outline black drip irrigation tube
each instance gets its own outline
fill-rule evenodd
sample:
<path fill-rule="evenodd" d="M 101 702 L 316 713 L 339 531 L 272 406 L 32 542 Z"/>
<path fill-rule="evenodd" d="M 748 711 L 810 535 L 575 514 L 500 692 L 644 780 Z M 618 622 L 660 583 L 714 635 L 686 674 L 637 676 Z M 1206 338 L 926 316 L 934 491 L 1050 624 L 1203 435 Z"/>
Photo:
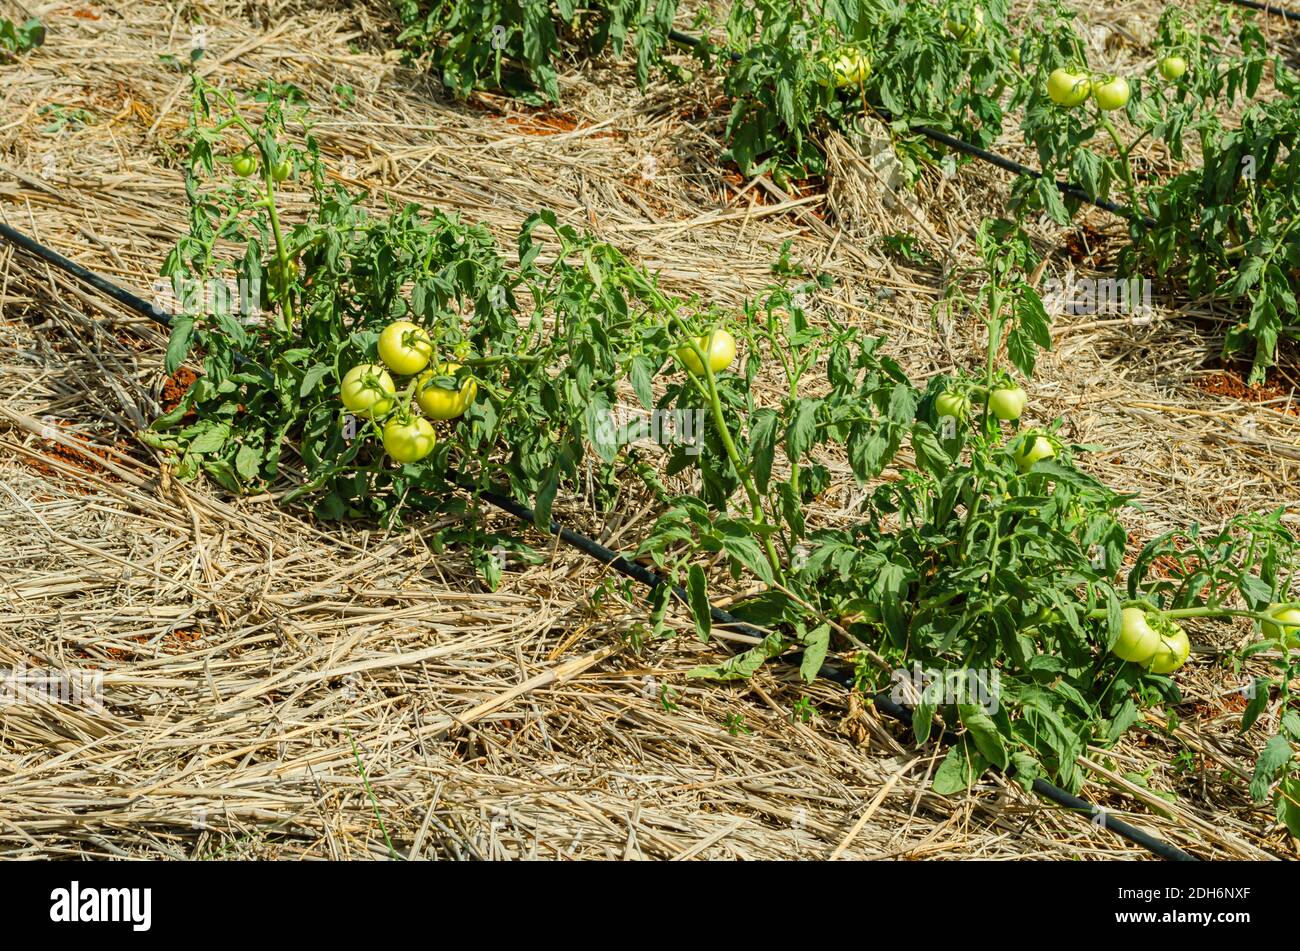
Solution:
<path fill-rule="evenodd" d="M 56 266 L 129 308 L 166 327 L 171 327 L 173 317 L 146 300 L 0 222 L 0 236 L 35 256 Z M 1091 821 L 1166 860 L 1181 861 L 1200 861 L 1193 856 L 1123 821 L 1112 818 L 1105 810 L 1037 777 L 1031 785 L 1034 791 L 1064 808 L 1088 816 Z M 543 529 L 568 545 L 622 574 L 652 589 L 666 583 L 657 573 L 600 544 L 596 540 L 553 521 Z M 533 510 L 504 495 L 488 490 L 478 490 L 479 497 L 530 526 L 542 529 Z M 769 633 L 742 621 L 726 611 L 709 605 L 713 622 L 734 632 L 762 639 Z M 870 698 L 881 712 L 910 727 L 912 722 L 912 711 L 896 702 L 885 693 L 877 693 Z M 852 689 L 856 680 L 851 673 L 830 665 L 825 665 L 817 672 L 819 677 Z M 678 586 L 672 586 L 673 595 L 684 604 L 689 604 L 687 593 Z M 781 659 L 791 664 L 800 655 L 790 655 Z"/>
<path fill-rule="evenodd" d="M 1277 6 L 1253 0 L 1229 0 L 1227 1 L 1242 7 L 1262 11 L 1268 14 L 1282 17 L 1294 22 L 1300 22 L 1300 14 Z"/>

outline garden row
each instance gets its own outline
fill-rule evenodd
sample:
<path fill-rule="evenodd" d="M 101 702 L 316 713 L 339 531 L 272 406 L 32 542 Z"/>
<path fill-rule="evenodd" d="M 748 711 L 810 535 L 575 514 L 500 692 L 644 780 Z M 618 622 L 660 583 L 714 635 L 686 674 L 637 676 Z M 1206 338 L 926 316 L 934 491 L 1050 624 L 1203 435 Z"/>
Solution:
<path fill-rule="evenodd" d="M 986 148 L 999 140 L 1017 116 L 1022 139 L 1036 150 L 1045 177 L 1018 179 L 1012 193 L 1019 215 L 1044 211 L 1061 224 L 1070 222 L 1078 203 L 1060 195 L 1055 180 L 1070 180 L 1095 199 L 1120 198 L 1128 204 L 1131 242 L 1119 263 L 1124 277 L 1178 278 L 1192 296 L 1211 295 L 1237 302 L 1243 317 L 1227 336 L 1224 352 L 1253 354 L 1252 383 L 1276 360 L 1278 342 L 1300 330 L 1294 289 L 1300 270 L 1300 235 L 1293 226 L 1300 206 L 1300 160 L 1293 149 L 1300 124 L 1300 81 L 1277 53 L 1269 50 L 1252 14 L 1212 2 L 1168 6 L 1158 22 L 1152 67 L 1142 75 L 1112 76 L 1090 70 L 1077 16 L 1063 0 L 1037 0 L 1026 18 L 1035 28 L 1017 36 L 1008 25 L 1008 0 L 914 0 L 910 2 L 740 0 L 721 25 L 701 16 L 696 24 L 709 36 L 694 49 L 700 64 L 717 72 L 731 104 L 725 155 L 749 175 L 770 172 L 778 183 L 825 172 L 821 140 L 832 129 L 859 141 L 869 117 L 886 118 L 904 167 L 914 178 L 945 157 L 943 149 L 914 132 L 922 124 Z M 488 0 L 454 4 L 409 0 L 401 5 L 405 29 L 399 38 L 415 61 L 434 69 L 461 96 L 480 86 L 503 87 L 531 101 L 559 98 L 557 66 L 561 56 L 635 53 L 638 79 L 682 76 L 686 70 L 670 58 L 677 0 L 525 0 Z M 1185 167 L 1192 144 L 1199 163 Z M 1241 118 L 1231 125 L 1223 117 L 1236 110 Z M 1148 160 L 1164 155 L 1169 169 Z"/>
<path fill-rule="evenodd" d="M 308 505 L 320 517 L 423 521 L 429 544 L 463 546 L 493 585 L 502 569 L 490 550 L 524 542 L 489 531 L 477 508 L 483 491 L 503 492 L 535 507 L 540 525 L 595 472 L 597 506 L 636 488 L 658 498 L 658 519 L 638 551 L 685 588 L 698 634 L 710 637 L 710 589 L 731 577 L 764 589 L 733 613 L 771 632 L 761 644 L 697 675 L 718 678 L 747 677 L 769 658 L 797 648 L 809 679 L 832 649 L 854 652 L 861 687 L 875 690 L 898 668 L 995 671 L 998 699 L 919 697 L 915 724 L 922 743 L 934 725 L 966 728 L 935 778 L 941 791 L 963 789 L 990 766 L 1012 767 L 1021 782 L 1045 775 L 1073 790 L 1084 781 L 1077 761 L 1089 744 L 1112 745 L 1153 705 L 1178 699 L 1174 674 L 1187 657 L 1186 618 L 1249 618 L 1262 634 L 1246 653 L 1262 653 L 1275 672 L 1256 681 L 1243 728 L 1280 704 L 1279 729 L 1262 750 L 1251 789 L 1294 831 L 1300 828 L 1300 775 L 1291 745 L 1300 735 L 1289 684 L 1300 671 L 1293 569 L 1296 541 L 1275 513 L 1237 519 L 1217 533 L 1175 532 L 1147 543 L 1133 558 L 1117 513 L 1133 502 L 1078 469 L 1073 460 L 1093 448 L 1065 442 L 1059 427 L 1022 428 L 1029 379 L 1039 350 L 1050 343 L 1049 318 L 1029 279 L 1040 260 L 1017 222 L 991 219 L 979 234 L 980 265 L 952 281 L 945 305 L 985 316 L 988 359 L 972 371 L 916 383 L 861 330 L 809 321 L 803 302 L 823 284 L 814 276 L 772 287 L 737 314 L 669 294 L 617 250 L 540 212 L 522 223 L 516 265 L 508 263 L 485 228 L 410 206 L 371 215 L 362 195 L 328 182 L 308 117 L 287 88 L 269 83 L 240 97 L 194 78 L 189 144 L 190 229 L 164 264 L 179 301 L 166 363 L 168 373 L 197 360 L 203 371 L 181 400 L 143 435 L 183 479 L 208 477 L 233 492 L 276 490 L 283 504 Z M 816 524 L 809 506 L 830 484 L 827 456 L 844 459 L 861 491 L 849 528 Z M 648 446 L 643 428 L 618 421 L 629 408 L 641 419 L 674 421 L 679 437 Z M 661 584 L 651 595 L 651 632 L 664 634 L 671 590 Z M 308 213 L 290 222 L 281 211 L 284 188 L 308 192 Z M 780 379 L 780 398 L 764 399 L 756 380 Z M 685 496 L 667 488 L 681 474 L 700 487 Z M 237 288 L 227 296 L 194 291 L 216 286 Z"/>

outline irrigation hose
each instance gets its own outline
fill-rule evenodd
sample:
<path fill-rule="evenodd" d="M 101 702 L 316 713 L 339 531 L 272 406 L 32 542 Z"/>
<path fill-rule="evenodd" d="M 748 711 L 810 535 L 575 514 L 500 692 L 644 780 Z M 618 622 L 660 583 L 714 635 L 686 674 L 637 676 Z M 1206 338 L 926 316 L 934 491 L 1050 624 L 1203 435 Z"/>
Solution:
<path fill-rule="evenodd" d="M 1300 22 L 1300 13 L 1293 12 L 1276 6 L 1254 0 L 1227 0 L 1236 5 L 1264 12 L 1271 15 L 1280 16 L 1295 22 Z"/>
<path fill-rule="evenodd" d="M 173 317 L 149 302 L 0 222 L 0 235 L 14 244 L 81 280 L 122 304 L 164 326 L 170 327 Z M 1102 827 L 1166 860 L 1199 861 L 1195 857 L 1133 826 L 1112 817 L 1102 809 L 1040 778 L 1032 782 L 1033 790 L 1064 808 L 1086 815 Z M 568 545 L 640 583 L 653 588 L 665 583 L 658 574 L 589 538 L 552 520 L 546 530 Z M 491 491 L 479 490 L 479 497 L 523 522 L 540 529 L 535 512 L 511 498 Z M 764 639 L 768 633 L 710 605 L 712 622 L 739 633 Z M 912 712 L 882 692 L 870 698 L 881 712 L 909 726 L 912 720 Z M 817 676 L 850 688 L 854 686 L 853 674 L 824 664 Z M 679 586 L 673 586 L 673 593 L 683 604 L 689 604 L 686 592 Z"/>

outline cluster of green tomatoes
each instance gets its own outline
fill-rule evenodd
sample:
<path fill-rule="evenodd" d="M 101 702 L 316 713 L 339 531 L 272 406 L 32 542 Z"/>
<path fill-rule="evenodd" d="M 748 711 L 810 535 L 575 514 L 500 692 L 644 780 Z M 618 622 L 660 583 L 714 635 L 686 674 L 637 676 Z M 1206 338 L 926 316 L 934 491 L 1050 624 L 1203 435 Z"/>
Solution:
<path fill-rule="evenodd" d="M 381 432 L 384 449 L 391 458 L 400 463 L 414 463 L 428 456 L 437 444 L 432 420 L 451 420 L 464 414 L 477 398 L 477 383 L 460 364 L 446 362 L 430 368 L 434 350 L 432 341 L 423 329 L 408 321 L 395 321 L 383 329 L 378 342 L 378 353 L 383 365 L 366 363 L 354 367 L 343 376 L 340 393 L 343 404 L 355 416 L 382 424 Z M 391 373 L 411 378 L 402 392 L 398 393 Z M 412 410 L 412 397 L 424 415 Z"/>
<path fill-rule="evenodd" d="M 1028 471 L 1036 462 L 1054 457 L 1058 447 L 1053 437 L 1039 430 L 1029 430 L 1018 438 L 1012 445 L 1011 450 L 1013 457 L 1021 471 Z M 988 393 L 987 405 L 988 413 L 1000 421 L 1014 422 L 1019 420 L 1027 404 L 1027 394 L 1022 387 L 1009 383 L 992 386 Z M 936 400 L 935 407 L 939 417 L 950 417 L 958 421 L 965 419 L 971 409 L 971 397 L 954 391 L 943 392 Z"/>
<path fill-rule="evenodd" d="M 258 159 L 255 153 L 250 149 L 246 149 L 230 158 L 230 164 L 235 174 L 242 178 L 247 178 L 253 175 L 258 169 Z M 271 177 L 274 182 L 279 183 L 286 181 L 293 172 L 293 165 L 290 159 L 286 157 L 275 163 L 271 170 Z"/>
<path fill-rule="evenodd" d="M 1157 611 L 1131 605 L 1122 610 L 1121 633 L 1111 651 L 1123 660 L 1136 663 L 1151 672 L 1159 674 L 1169 674 L 1182 666 L 1190 653 L 1190 643 L 1185 631 L 1171 619 Z M 1273 604 L 1264 612 L 1271 620 L 1262 622 L 1262 632 L 1266 638 L 1280 641 L 1290 649 L 1300 649 L 1300 609 L 1280 604 Z"/>
<path fill-rule="evenodd" d="M 1054 103 L 1066 108 L 1073 108 L 1081 105 L 1091 96 L 1099 109 L 1104 112 L 1114 111 L 1125 107 L 1130 99 L 1130 88 L 1128 80 L 1121 76 L 1109 75 L 1094 75 L 1082 68 L 1060 67 L 1050 73 L 1047 80 L 1047 93 Z M 1170 53 L 1158 61 L 1157 69 L 1161 77 L 1170 82 L 1176 82 L 1187 72 L 1187 61 L 1182 56 Z"/>

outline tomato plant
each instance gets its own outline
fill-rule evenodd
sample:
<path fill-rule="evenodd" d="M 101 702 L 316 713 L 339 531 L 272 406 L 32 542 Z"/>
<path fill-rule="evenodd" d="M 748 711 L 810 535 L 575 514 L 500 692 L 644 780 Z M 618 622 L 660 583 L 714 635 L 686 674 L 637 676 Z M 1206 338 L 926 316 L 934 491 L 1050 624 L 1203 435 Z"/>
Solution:
<path fill-rule="evenodd" d="M 375 218 L 357 206 L 361 198 L 327 182 L 305 116 L 289 117 L 292 99 L 277 88 L 266 89 L 263 121 L 253 126 L 233 96 L 195 81 L 187 189 L 192 202 L 190 230 L 164 263 L 175 284 L 241 282 L 239 301 L 222 297 L 214 310 L 183 311 L 175 320 L 166 363 L 169 373 L 190 357 L 202 360 L 202 373 L 175 410 L 154 421 L 144 439 L 169 456 L 180 479 L 205 476 L 236 492 L 279 484 L 287 503 L 310 501 L 320 517 L 398 519 L 403 511 L 464 511 L 464 497 L 451 490 L 464 484 L 510 492 L 546 517 L 561 485 L 594 461 L 597 491 L 612 494 L 614 465 L 627 438 L 608 423 L 623 385 L 652 407 L 651 381 L 681 336 L 669 323 L 681 303 L 667 298 L 614 248 L 560 224 L 549 211 L 525 220 L 518 239 L 519 263 L 510 269 L 485 228 L 409 206 Z M 303 171 L 313 196 L 303 220 L 285 221 L 271 167 L 290 153 Z M 416 440 L 424 458 L 397 468 L 385 462 L 385 444 L 402 460 L 408 431 L 387 426 L 413 417 L 413 401 L 438 421 L 437 443 Z M 229 152 L 233 137 L 259 152 L 260 183 L 222 172 L 213 156 Z M 498 570 L 484 550 L 472 549 L 486 575 Z M 420 377 L 427 353 L 443 373 Z M 547 245 L 551 264 L 537 263 Z"/>
<path fill-rule="evenodd" d="M 1130 502 L 1078 468 L 1075 457 L 1087 451 L 1052 432 L 1008 432 L 992 413 L 977 427 L 944 427 L 967 394 L 988 395 L 1004 379 L 1002 349 L 1028 377 L 1035 350 L 1050 343 L 1046 317 L 1028 279 L 1039 263 L 1027 237 L 1007 222 L 990 222 L 981 233 L 982 267 L 954 274 L 949 307 L 986 313 L 989 361 L 975 377 L 937 377 L 918 387 L 882 351 L 883 342 L 848 328 L 810 326 L 792 290 L 776 289 L 748 308 L 735 326 L 745 343 L 742 371 L 670 386 L 664 401 L 689 399 L 691 388 L 709 388 L 712 425 L 728 438 L 708 443 L 698 460 L 710 492 L 671 498 L 640 551 L 686 588 L 699 636 L 711 636 L 704 559 L 721 555 L 733 576 L 751 575 L 766 591 L 731 608 L 734 614 L 771 632 L 763 642 L 721 664 L 698 668 L 695 676 L 728 679 L 749 676 L 769 658 L 795 647 L 802 651 L 802 671 L 810 680 L 836 645 L 859 651 L 861 683 L 878 687 L 887 669 L 912 663 L 947 671 L 997 671 L 999 703 L 991 708 L 966 698 L 919 696 L 913 719 L 919 742 L 926 742 L 935 721 L 967 730 L 936 775 L 935 788 L 949 792 L 969 784 L 988 766 L 1013 767 L 1022 783 L 1044 773 L 1074 789 L 1083 781 L 1076 760 L 1089 744 L 1112 744 L 1154 703 L 1178 700 L 1174 674 L 1191 651 L 1180 619 L 1242 616 L 1265 620 L 1260 601 L 1291 582 L 1275 573 L 1295 554 L 1295 541 L 1274 516 L 1240 521 L 1199 547 L 1186 534 L 1149 542 L 1126 573 L 1127 536 L 1116 514 Z M 819 458 L 842 451 L 860 489 L 851 525 L 814 525 L 805 506 L 826 485 Z M 788 391 L 776 406 L 759 405 L 748 384 L 766 365 L 773 369 Z M 1148 578 L 1153 559 L 1194 550 L 1204 561 Z M 668 594 L 656 593 L 655 620 L 661 625 Z M 959 287 L 972 276 L 984 280 L 973 297 Z M 897 455 L 906 443 L 916 467 L 901 466 Z"/>
<path fill-rule="evenodd" d="M 433 67 L 447 87 L 462 97 L 480 87 L 501 87 L 527 98 L 540 94 L 553 102 L 560 97 L 556 63 L 563 50 L 575 49 L 590 57 L 608 49 L 620 57 L 628 46 L 636 52 L 638 81 L 645 86 L 651 66 L 661 63 L 678 5 L 677 0 L 518 0 L 400 0 L 398 10 L 403 29 L 398 37 L 415 63 Z"/>
<path fill-rule="evenodd" d="M 747 175 L 772 170 L 778 179 L 821 175 L 825 161 L 817 142 L 827 129 L 836 129 L 856 139 L 861 135 L 863 112 L 877 107 L 893 115 L 892 132 L 913 138 L 912 146 L 927 154 L 909 130 L 912 124 L 927 123 L 983 145 L 997 137 L 1002 119 L 1002 96 L 1009 84 L 1003 57 L 1008 41 L 1005 0 L 991 0 L 986 4 L 942 5 L 921 0 L 906 4 L 831 3 L 818 10 L 783 0 L 733 3 L 728 20 L 728 49 L 733 55 L 723 83 L 732 105 L 727 127 L 728 157 L 735 160 Z M 961 35 L 959 43 L 946 27 L 950 20 Z"/>

